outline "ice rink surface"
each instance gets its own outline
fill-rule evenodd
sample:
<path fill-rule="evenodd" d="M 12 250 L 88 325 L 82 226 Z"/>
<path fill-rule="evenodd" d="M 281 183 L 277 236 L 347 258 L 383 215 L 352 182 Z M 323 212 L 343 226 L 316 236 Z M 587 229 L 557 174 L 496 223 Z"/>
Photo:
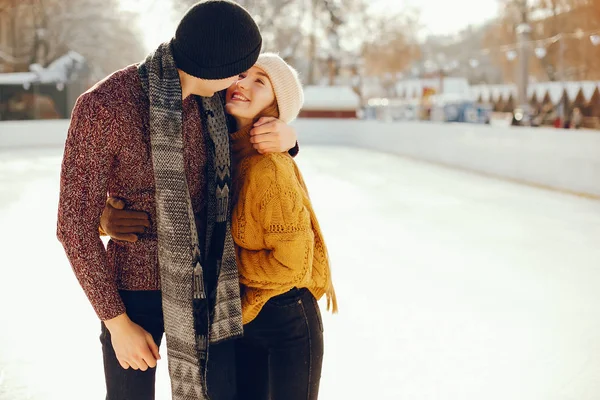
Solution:
<path fill-rule="evenodd" d="M 350 399 L 463 400 L 599 400 L 600 394 L 600 201 L 529 187 L 374 152 L 337 147 L 302 147 L 298 162 L 304 174 L 329 247 L 341 312 L 334 316 L 324 313 L 326 348 L 320 398 L 326 400 Z M 0 153 L 0 400 L 100 400 L 105 396 L 99 339 L 99 322 L 78 285 L 55 234 L 61 149 L 32 149 Z M 170 399 L 166 357 L 159 364 L 157 399 Z"/>

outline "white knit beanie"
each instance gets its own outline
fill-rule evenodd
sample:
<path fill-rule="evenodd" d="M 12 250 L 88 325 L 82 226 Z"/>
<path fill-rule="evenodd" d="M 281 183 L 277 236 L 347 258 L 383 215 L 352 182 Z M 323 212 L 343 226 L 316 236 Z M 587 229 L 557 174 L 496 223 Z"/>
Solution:
<path fill-rule="evenodd" d="M 278 55 L 274 53 L 264 53 L 259 56 L 255 66 L 261 68 L 268 76 L 273 88 L 277 102 L 279 111 L 279 119 L 287 123 L 289 123 L 297 117 L 303 104 L 304 100 L 303 89 L 296 70 L 288 64 Z"/>

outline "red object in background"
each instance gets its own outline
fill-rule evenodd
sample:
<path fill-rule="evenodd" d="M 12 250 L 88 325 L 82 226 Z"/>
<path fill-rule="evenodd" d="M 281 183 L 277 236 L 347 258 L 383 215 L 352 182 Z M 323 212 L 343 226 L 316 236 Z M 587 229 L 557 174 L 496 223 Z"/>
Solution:
<path fill-rule="evenodd" d="M 554 124 L 553 124 L 555 128 L 561 128 L 562 126 L 561 120 L 560 118 L 556 118 L 554 121 Z"/>

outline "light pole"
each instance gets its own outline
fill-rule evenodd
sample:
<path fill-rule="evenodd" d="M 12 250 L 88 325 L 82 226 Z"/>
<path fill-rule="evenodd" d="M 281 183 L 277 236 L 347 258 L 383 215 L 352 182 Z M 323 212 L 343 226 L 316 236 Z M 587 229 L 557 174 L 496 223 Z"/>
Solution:
<path fill-rule="evenodd" d="M 559 106 L 560 108 L 560 118 L 561 128 L 564 124 L 566 119 L 565 89 L 565 80 L 566 76 L 565 72 L 564 53 L 565 48 L 564 45 L 565 36 L 561 33 L 559 36 L 559 58 L 560 72 L 561 94 Z"/>
<path fill-rule="evenodd" d="M 531 26 L 525 22 L 517 26 L 516 31 L 518 38 L 519 60 L 519 70 L 517 83 L 518 89 L 518 107 L 523 110 L 524 121 L 529 124 L 529 104 L 527 94 L 528 90 L 529 70 L 529 53 Z"/>

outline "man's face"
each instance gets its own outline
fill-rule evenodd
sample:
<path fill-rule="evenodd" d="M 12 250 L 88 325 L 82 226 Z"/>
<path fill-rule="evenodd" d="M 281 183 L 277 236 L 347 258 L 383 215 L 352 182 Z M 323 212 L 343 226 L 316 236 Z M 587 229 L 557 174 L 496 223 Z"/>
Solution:
<path fill-rule="evenodd" d="M 198 78 L 194 78 L 193 82 L 192 93 L 199 96 L 206 97 L 212 97 L 215 93 L 226 89 L 232 85 L 238 78 L 237 74 L 236 76 L 218 80 L 206 80 Z"/>

